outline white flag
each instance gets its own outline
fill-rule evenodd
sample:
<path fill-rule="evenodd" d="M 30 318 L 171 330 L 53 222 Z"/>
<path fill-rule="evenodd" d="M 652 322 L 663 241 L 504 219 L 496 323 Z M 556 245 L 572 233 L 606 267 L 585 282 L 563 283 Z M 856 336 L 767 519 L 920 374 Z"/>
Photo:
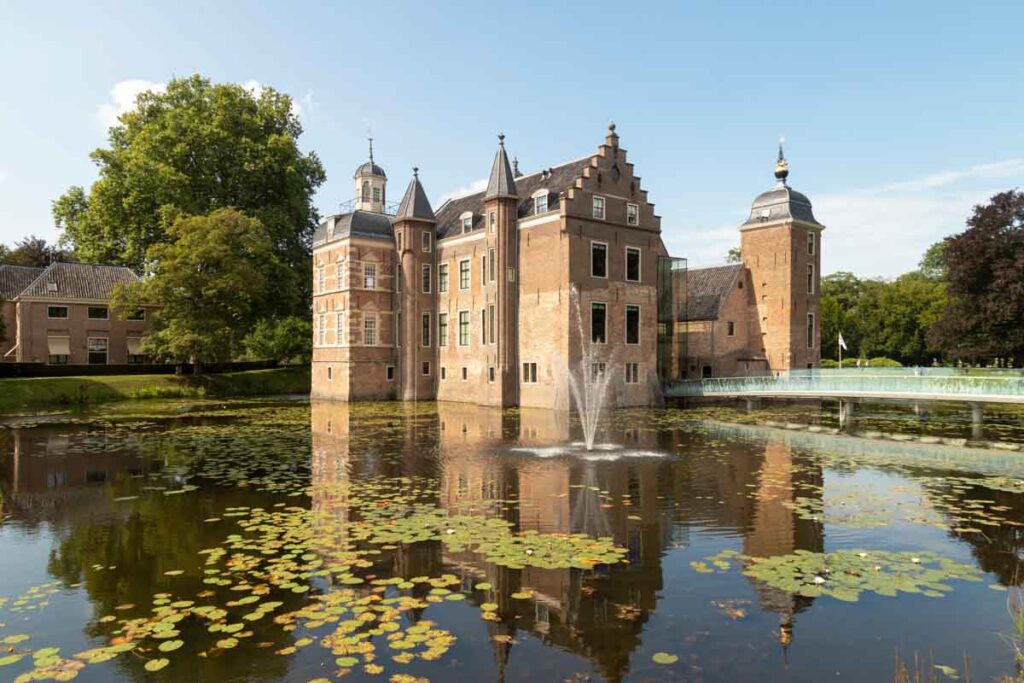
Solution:
<path fill-rule="evenodd" d="M 847 350 L 847 346 L 843 337 L 841 333 L 839 333 L 838 342 L 839 346 L 844 350 Z"/>

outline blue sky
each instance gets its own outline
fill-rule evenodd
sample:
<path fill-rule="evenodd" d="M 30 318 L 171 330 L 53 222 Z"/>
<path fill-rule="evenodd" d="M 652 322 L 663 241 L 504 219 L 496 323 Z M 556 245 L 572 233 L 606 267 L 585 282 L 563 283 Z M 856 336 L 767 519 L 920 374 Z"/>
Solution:
<path fill-rule="evenodd" d="M 526 172 L 593 152 L 612 119 L 662 219 L 664 238 L 672 253 L 702 265 L 721 262 L 756 194 L 770 187 L 777 139 L 784 134 L 793 187 L 809 195 L 827 231 L 823 243 L 824 271 L 851 270 L 859 274 L 892 276 L 914 267 L 927 244 L 960 228 L 972 205 L 1001 190 L 1024 185 L 1024 43 L 1020 39 L 1024 3 L 1019 0 L 680 1 L 662 4 L 584 2 L 547 3 L 297 2 L 260 5 L 237 2 L 113 3 L 29 3 L 0 0 L 0 54 L 5 89 L 0 114 L 0 241 L 9 243 L 30 233 L 55 237 L 48 206 L 69 184 L 89 184 L 96 176 L 87 154 L 105 141 L 105 126 L 139 87 L 198 72 L 218 81 L 253 82 L 279 88 L 295 97 L 305 130 L 300 145 L 319 154 L 329 175 L 316 200 L 323 212 L 352 197 L 351 172 L 365 159 L 367 126 L 375 131 L 377 159 L 388 171 L 392 198 L 404 189 L 414 164 L 434 202 L 487 176 L 499 130 Z"/>

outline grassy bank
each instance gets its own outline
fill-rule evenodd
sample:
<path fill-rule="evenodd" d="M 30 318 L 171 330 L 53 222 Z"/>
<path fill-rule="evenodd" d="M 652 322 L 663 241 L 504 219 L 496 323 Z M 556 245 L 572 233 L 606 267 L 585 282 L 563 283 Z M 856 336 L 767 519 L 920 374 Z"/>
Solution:
<path fill-rule="evenodd" d="M 308 393 L 310 388 L 310 372 L 308 367 L 293 367 L 218 374 L 197 377 L 166 375 L 136 375 L 10 379 L 0 379 L 0 414 L 20 412 L 36 409 L 54 409 L 84 406 L 109 401 L 151 398 L 179 398 L 251 396 Z"/>

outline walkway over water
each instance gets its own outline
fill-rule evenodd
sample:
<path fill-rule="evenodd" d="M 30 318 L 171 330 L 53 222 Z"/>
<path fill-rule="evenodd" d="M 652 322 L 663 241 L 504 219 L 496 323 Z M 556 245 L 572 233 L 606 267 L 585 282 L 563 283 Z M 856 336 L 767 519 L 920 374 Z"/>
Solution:
<path fill-rule="evenodd" d="M 775 376 L 737 377 L 712 378 L 677 382 L 666 385 L 664 392 L 666 397 L 703 398 L 820 398 L 937 401 L 957 401 L 977 404 L 992 403 L 1024 403 L 1024 374 L 1016 370 L 972 370 L 968 372 L 951 368 L 860 368 L 837 370 L 824 369 L 792 371 Z"/>

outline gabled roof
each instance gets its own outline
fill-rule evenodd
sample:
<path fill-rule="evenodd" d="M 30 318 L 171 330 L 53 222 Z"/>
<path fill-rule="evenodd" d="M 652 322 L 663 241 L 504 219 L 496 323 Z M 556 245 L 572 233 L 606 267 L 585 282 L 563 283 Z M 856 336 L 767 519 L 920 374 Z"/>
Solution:
<path fill-rule="evenodd" d="M 0 265 L 0 300 L 9 301 L 13 300 L 43 272 L 44 268 L 10 265 Z"/>
<path fill-rule="evenodd" d="M 677 272 L 685 275 L 686 280 L 685 293 L 685 305 L 680 312 L 680 321 L 695 321 L 714 320 L 718 318 L 721 307 L 727 296 L 732 290 L 744 267 L 741 263 L 728 265 L 689 269 Z"/>
<path fill-rule="evenodd" d="M 515 178 L 504 147 L 504 135 L 499 135 L 499 148 L 495 156 L 484 199 L 490 199 L 504 197 L 517 197 Z"/>
<path fill-rule="evenodd" d="M 534 204 L 532 197 L 535 192 L 545 188 L 549 190 L 548 211 L 557 210 L 559 203 L 559 193 L 569 188 L 590 164 L 592 154 L 582 158 L 567 162 L 559 166 L 519 177 L 515 179 L 516 187 L 520 200 L 518 214 L 520 218 L 532 215 Z M 460 216 L 468 212 L 473 214 L 473 231 L 483 228 L 483 219 L 485 191 L 481 191 L 448 200 L 436 211 L 438 239 L 462 233 Z"/>
<path fill-rule="evenodd" d="M 357 210 L 346 214 L 330 216 L 315 229 L 313 241 L 314 246 L 346 237 L 364 237 L 393 240 L 391 218 L 388 214 Z"/>
<path fill-rule="evenodd" d="M 394 220 L 395 222 L 403 220 L 417 220 L 429 222 L 436 222 L 435 216 L 425 192 L 418 178 L 418 174 L 414 168 L 414 175 L 404 195 Z"/>
<path fill-rule="evenodd" d="M 21 297 L 42 298 L 58 300 L 71 299 L 108 300 L 118 285 L 137 282 L 140 278 L 127 267 L 70 263 L 52 263 L 20 294 Z"/>

